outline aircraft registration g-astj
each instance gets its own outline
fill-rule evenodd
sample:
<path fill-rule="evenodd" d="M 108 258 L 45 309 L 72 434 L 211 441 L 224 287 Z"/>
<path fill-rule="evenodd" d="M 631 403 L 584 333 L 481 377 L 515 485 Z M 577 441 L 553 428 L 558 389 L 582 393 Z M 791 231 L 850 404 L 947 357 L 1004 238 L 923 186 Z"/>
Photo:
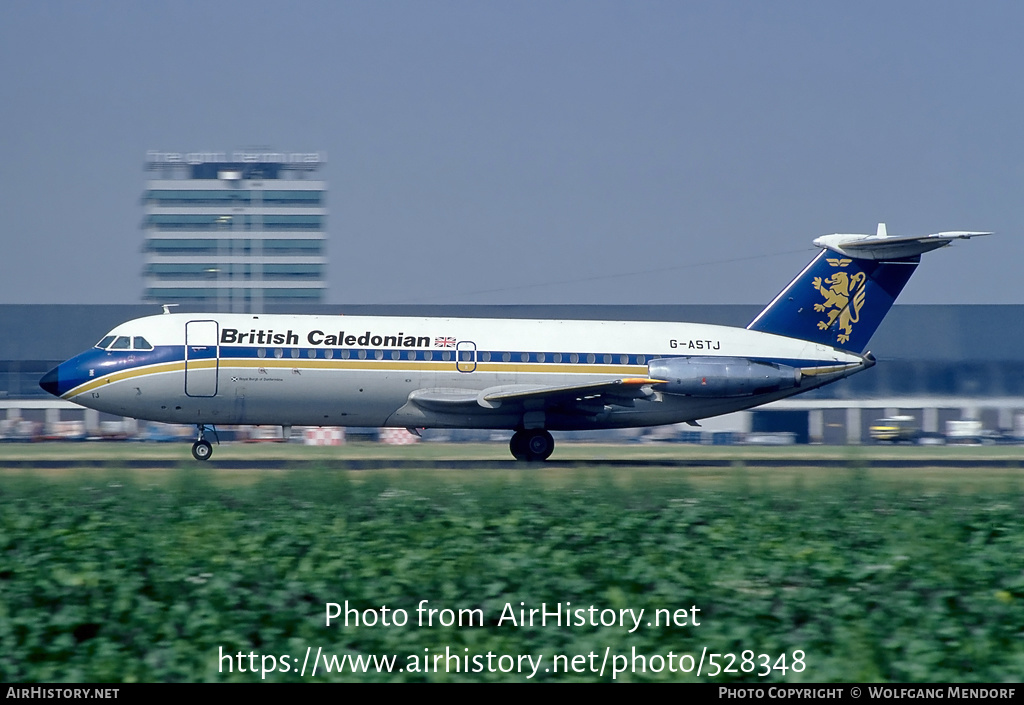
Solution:
<path fill-rule="evenodd" d="M 233 314 L 159 314 L 119 324 L 94 346 L 46 373 L 39 385 L 51 394 L 103 412 L 152 421 L 196 425 L 199 435 L 191 450 L 197 460 L 207 460 L 213 452 L 205 433 L 217 424 L 384 427 L 505 429 L 514 431 L 509 447 L 517 460 L 546 460 L 555 448 L 551 430 L 613 429 L 689 422 L 746 409 L 815 389 L 874 366 L 875 359 L 865 346 L 920 261 L 921 254 L 985 232 L 946 232 L 917 237 L 888 236 L 882 223 L 875 235 L 826 235 L 813 241 L 822 251 L 744 328 L 676 322 L 647 322 Z"/>

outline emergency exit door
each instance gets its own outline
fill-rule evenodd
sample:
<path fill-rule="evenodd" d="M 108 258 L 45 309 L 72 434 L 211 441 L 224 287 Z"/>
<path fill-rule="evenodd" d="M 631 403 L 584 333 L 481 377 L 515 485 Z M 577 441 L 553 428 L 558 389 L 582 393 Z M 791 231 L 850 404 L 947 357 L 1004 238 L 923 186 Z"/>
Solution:
<path fill-rule="evenodd" d="M 477 366 L 477 351 L 475 342 L 471 341 L 458 341 L 456 351 L 456 366 L 458 371 L 468 373 L 475 371 Z"/>

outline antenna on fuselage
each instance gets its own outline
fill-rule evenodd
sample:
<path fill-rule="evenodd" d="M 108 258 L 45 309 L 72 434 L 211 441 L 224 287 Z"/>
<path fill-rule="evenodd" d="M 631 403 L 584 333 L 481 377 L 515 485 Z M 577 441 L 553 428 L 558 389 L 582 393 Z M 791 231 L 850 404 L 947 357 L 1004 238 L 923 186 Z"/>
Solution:
<path fill-rule="evenodd" d="M 170 307 L 176 307 L 180 304 L 174 303 L 166 303 L 161 305 L 163 310 L 163 314 L 171 314 Z"/>

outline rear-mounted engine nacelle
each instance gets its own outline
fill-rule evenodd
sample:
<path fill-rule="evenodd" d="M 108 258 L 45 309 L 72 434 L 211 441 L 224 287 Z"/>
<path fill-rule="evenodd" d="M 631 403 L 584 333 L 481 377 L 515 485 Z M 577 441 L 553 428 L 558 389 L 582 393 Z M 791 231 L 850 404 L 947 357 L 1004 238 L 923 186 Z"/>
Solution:
<path fill-rule="evenodd" d="M 766 393 L 797 387 L 801 379 L 801 372 L 797 368 L 773 363 L 757 362 L 742 358 L 700 357 L 658 358 L 648 364 L 650 377 L 666 382 L 654 385 L 654 389 L 663 393 L 702 397 L 732 397 Z"/>

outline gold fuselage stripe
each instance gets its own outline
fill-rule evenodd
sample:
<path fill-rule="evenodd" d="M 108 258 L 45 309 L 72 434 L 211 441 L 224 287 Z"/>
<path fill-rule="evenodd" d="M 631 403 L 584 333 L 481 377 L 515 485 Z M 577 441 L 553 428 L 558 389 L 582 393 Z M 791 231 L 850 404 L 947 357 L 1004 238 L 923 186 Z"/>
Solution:
<path fill-rule="evenodd" d="M 589 376 L 598 375 L 647 375 L 648 367 L 638 365 L 611 365 L 587 363 L 527 363 L 477 362 L 472 372 L 461 372 L 455 364 L 472 365 L 471 361 L 408 361 L 379 359 L 342 359 L 336 360 L 297 358 L 252 359 L 248 358 L 219 358 L 165 363 L 143 366 L 110 373 L 89 381 L 65 393 L 61 398 L 70 399 L 108 384 L 147 376 L 180 372 L 187 370 L 207 370 L 219 367 L 226 369 L 288 369 L 372 371 L 377 372 L 417 371 L 422 372 L 471 374 L 481 373 L 502 374 L 552 374 Z M 815 367 L 801 367 L 801 373 L 809 376 L 833 373 L 857 366 L 857 363 Z"/>
<path fill-rule="evenodd" d="M 286 369 L 353 370 L 381 372 L 398 371 L 427 371 L 437 373 L 461 373 L 455 366 L 456 361 L 403 361 L 368 359 L 328 360 L 295 358 L 291 359 L 277 358 L 252 360 L 247 358 L 219 358 L 219 367 L 223 369 Z M 555 364 L 539 363 L 525 364 L 503 363 L 478 363 L 473 372 L 462 372 L 461 374 L 491 373 L 506 374 L 536 373 L 585 375 L 606 374 L 611 375 L 646 374 L 647 366 L 578 364 Z M 184 360 L 117 371 L 89 381 L 65 393 L 62 398 L 69 399 L 111 383 L 152 375 L 181 372 L 187 367 Z M 189 371 L 214 369 L 218 367 L 218 359 L 191 360 L 187 363 Z M 467 361 L 460 361 L 466 365 L 473 364 Z"/>

